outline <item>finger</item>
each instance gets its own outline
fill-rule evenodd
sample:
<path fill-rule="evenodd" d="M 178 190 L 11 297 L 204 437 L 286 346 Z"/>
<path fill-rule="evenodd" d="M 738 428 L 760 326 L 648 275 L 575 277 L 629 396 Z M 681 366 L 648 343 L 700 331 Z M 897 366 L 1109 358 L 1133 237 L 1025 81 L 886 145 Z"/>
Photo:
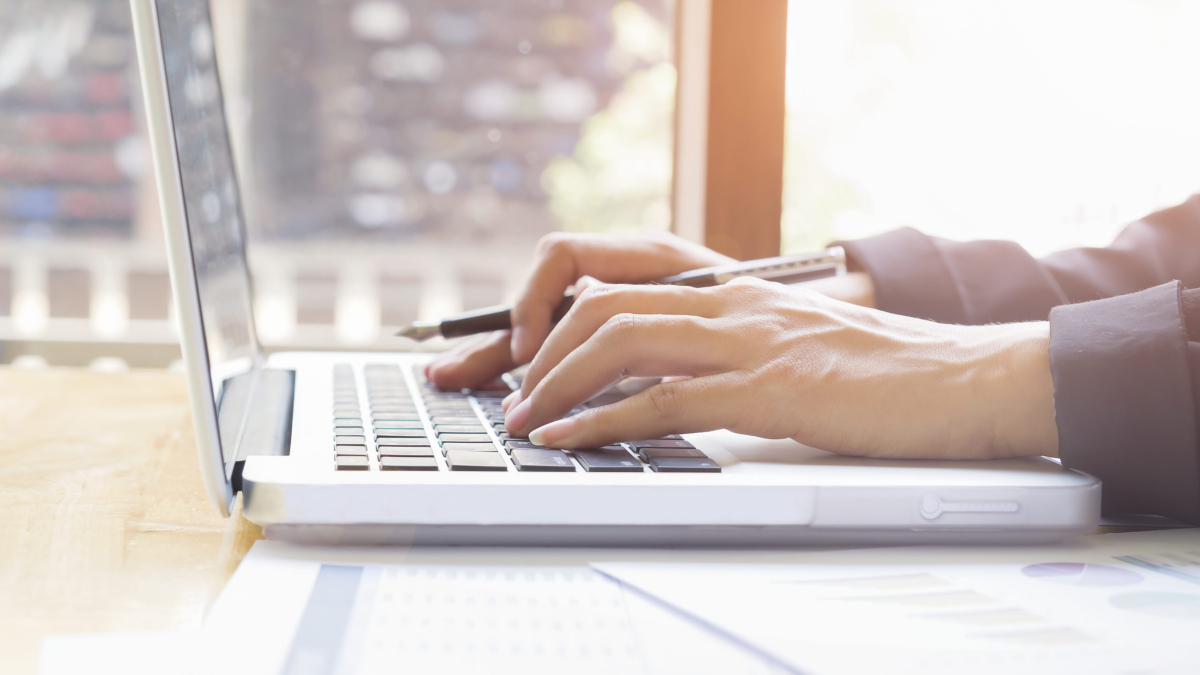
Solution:
<path fill-rule="evenodd" d="M 711 293 L 696 288 L 671 286 L 628 286 L 606 285 L 589 289 L 582 294 L 562 321 L 558 324 L 539 350 L 522 383 L 522 398 L 527 398 L 546 375 L 615 316 L 625 314 L 689 315 L 714 319 L 719 308 Z"/>
<path fill-rule="evenodd" d="M 552 422 L 531 432 L 529 437 L 532 442 L 550 447 L 571 449 L 602 446 L 615 442 L 659 438 L 670 434 L 708 431 L 734 426 L 736 414 L 734 405 L 745 384 L 745 378 L 739 371 L 675 382 L 665 382 L 650 388 L 638 395 L 610 405 L 586 411 L 565 419 Z"/>
<path fill-rule="evenodd" d="M 451 390 L 476 387 L 492 380 L 516 366 L 511 356 L 509 331 L 499 331 L 487 335 L 471 343 L 461 351 L 447 355 L 431 363 L 427 370 L 427 378 L 440 389 Z"/>
<path fill-rule="evenodd" d="M 585 275 L 581 277 L 574 283 L 573 288 L 575 295 L 579 295 L 589 288 L 599 286 L 605 283 L 589 275 Z"/>
<path fill-rule="evenodd" d="M 489 340 L 491 334 L 484 334 L 471 337 L 459 343 L 449 350 L 436 355 L 424 366 L 423 372 L 427 380 L 432 381 L 431 374 L 436 368 L 461 360 L 466 353 L 477 348 Z"/>
<path fill-rule="evenodd" d="M 735 337 L 712 320 L 683 316 L 621 314 L 607 323 L 580 347 L 572 352 L 539 383 L 528 398 L 522 401 L 507 414 L 506 423 L 510 433 L 522 437 L 530 430 L 562 417 L 575 406 L 590 399 L 625 377 L 701 376 L 732 370 L 739 359 L 739 349 Z"/>
<path fill-rule="evenodd" d="M 631 283 L 644 282 L 696 268 L 725 263 L 731 260 L 712 251 L 676 238 L 651 235 L 628 237 L 610 237 L 599 235 L 559 235 L 550 236 L 542 240 L 534 269 L 512 312 L 514 330 L 512 350 L 516 360 L 521 363 L 530 361 L 551 329 L 551 314 L 562 300 L 563 293 L 582 276 L 589 275 L 609 283 Z"/>

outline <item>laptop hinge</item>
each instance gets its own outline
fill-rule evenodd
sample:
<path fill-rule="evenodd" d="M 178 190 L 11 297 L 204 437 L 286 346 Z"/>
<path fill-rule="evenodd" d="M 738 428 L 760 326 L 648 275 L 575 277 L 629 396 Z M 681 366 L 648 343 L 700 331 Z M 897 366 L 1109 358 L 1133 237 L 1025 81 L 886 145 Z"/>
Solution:
<path fill-rule="evenodd" d="M 289 454 L 294 401 L 295 371 L 289 370 L 261 369 L 257 374 L 257 381 L 248 404 L 245 422 L 237 446 L 231 478 L 231 486 L 235 494 L 242 489 L 242 471 L 246 458 L 250 456 L 283 456 Z"/>

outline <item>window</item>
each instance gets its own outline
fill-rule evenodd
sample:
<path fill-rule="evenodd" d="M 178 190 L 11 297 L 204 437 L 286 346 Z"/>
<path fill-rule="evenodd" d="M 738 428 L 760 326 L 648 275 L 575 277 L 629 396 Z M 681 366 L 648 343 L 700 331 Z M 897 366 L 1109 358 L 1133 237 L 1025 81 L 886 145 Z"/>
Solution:
<path fill-rule="evenodd" d="M 787 116 L 783 233 L 785 251 L 807 250 L 833 239 L 865 236 L 909 224 L 929 233 L 959 239 L 998 238 L 1017 240 L 1036 255 L 1077 245 L 1106 245 L 1125 223 L 1200 191 L 1200 106 L 1200 1 L 1150 2 L 1139 0 L 790 0 L 788 21 Z"/>
<path fill-rule="evenodd" d="M 213 48 L 219 60 L 249 222 L 258 325 L 266 348 L 414 348 L 391 335 L 400 324 L 510 299 L 523 282 L 537 238 L 552 230 L 662 230 L 670 227 L 675 73 L 672 57 L 673 0 L 466 0 L 449 4 L 409 0 L 212 0 L 214 38 L 193 48 Z M 127 0 L 0 0 L 0 340 L 8 341 L 3 361 L 30 354 L 54 363 L 83 365 L 117 353 L 134 365 L 164 365 L 177 355 L 156 195 L 139 120 L 142 111 Z"/>

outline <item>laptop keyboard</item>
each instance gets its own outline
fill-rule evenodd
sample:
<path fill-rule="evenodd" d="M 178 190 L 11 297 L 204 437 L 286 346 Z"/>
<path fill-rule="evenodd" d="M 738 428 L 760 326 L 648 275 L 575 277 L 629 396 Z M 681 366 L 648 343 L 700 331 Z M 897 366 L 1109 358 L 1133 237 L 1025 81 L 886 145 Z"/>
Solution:
<path fill-rule="evenodd" d="M 560 450 L 538 446 L 523 438 L 510 438 L 505 428 L 501 401 L 510 392 L 506 389 L 443 392 L 430 385 L 416 370 L 403 371 L 400 366 L 389 364 L 367 364 L 363 370 L 366 400 L 362 400 L 357 374 L 351 364 L 336 364 L 333 373 L 333 437 L 335 468 L 340 471 L 477 471 L 562 472 L 721 472 L 718 464 L 679 436 L 622 443 L 597 448 Z M 581 406 L 568 413 L 573 415 L 584 410 Z"/>

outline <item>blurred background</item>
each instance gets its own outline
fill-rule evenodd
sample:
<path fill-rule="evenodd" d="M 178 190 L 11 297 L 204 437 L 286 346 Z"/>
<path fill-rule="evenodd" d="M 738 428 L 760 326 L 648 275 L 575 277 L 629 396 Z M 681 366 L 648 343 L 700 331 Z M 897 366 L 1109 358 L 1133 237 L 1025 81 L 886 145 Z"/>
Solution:
<path fill-rule="evenodd" d="M 259 334 L 267 349 L 412 349 L 389 335 L 402 324 L 507 301 L 522 285 L 537 238 L 551 231 L 670 230 L 676 123 L 676 27 L 676 0 L 212 0 L 218 56 L 246 205 Z M 786 113 L 781 235 L 785 253 L 814 249 L 835 238 L 864 236 L 907 224 L 950 238 L 1015 238 L 1038 255 L 1066 246 L 1106 244 L 1123 223 L 1200 191 L 1200 0 L 790 0 L 787 9 Z M 84 365 L 103 370 L 169 366 L 179 358 L 161 228 L 146 144 L 127 0 L 0 0 L 0 361 L 25 367 Z"/>

